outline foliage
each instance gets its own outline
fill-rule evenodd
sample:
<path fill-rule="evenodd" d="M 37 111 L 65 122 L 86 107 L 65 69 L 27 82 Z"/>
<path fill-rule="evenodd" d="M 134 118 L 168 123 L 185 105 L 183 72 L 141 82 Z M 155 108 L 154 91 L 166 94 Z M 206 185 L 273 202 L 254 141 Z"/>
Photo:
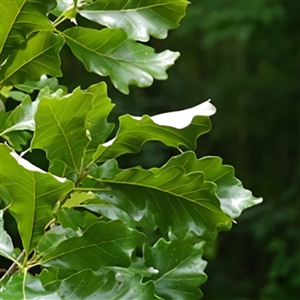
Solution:
<path fill-rule="evenodd" d="M 4 205 L 0 215 L 1 227 L 0 254 L 12 261 L 12 266 L 1 279 L 1 299 L 91 299 L 198 299 L 203 295 L 199 288 L 206 280 L 204 270 L 206 263 L 202 258 L 205 243 L 214 240 L 219 232 L 230 229 L 234 220 L 248 207 L 259 203 L 234 175 L 233 168 L 222 164 L 221 158 L 211 156 L 198 159 L 194 153 L 198 137 L 211 129 L 210 117 L 215 113 L 215 107 L 208 101 L 189 109 L 151 116 L 136 117 L 128 114 L 120 117 L 119 128 L 114 138 L 109 140 L 114 125 L 106 121 L 113 107 L 104 82 L 97 83 L 84 90 L 79 87 L 70 92 L 58 85 L 57 77 L 62 75 L 59 54 L 65 43 L 90 72 L 109 77 L 116 88 L 127 95 L 129 85 L 144 87 L 151 85 L 153 79 L 166 80 L 166 69 L 173 64 L 179 53 L 166 50 L 156 55 L 153 48 L 139 43 L 148 41 L 150 36 L 161 39 L 166 37 L 169 29 L 176 28 L 185 14 L 187 0 L 132 1 L 48 1 L 15 0 L 8 3 L 9 10 L 0 3 L 1 15 L 1 112 L 0 132 L 4 143 L 0 144 L 0 195 Z M 141 167 L 119 168 L 117 158 L 125 154 L 139 152 L 147 141 L 158 141 L 180 152 L 159 168 L 145 169 Z M 9 211 L 16 220 L 23 249 L 21 254 L 4 228 L 3 215 Z M 39 149 L 45 152 L 49 163 L 47 170 L 41 169 L 24 158 L 24 147 L 28 151 Z M 77 26 L 78 15 L 108 27 L 104 29 Z M 69 19 L 77 25 L 64 30 L 57 29 L 65 19 Z M 22 102 L 13 109 L 6 112 L 12 98 Z M 42 271 L 34 274 L 33 267 L 39 267 Z M 58 16 L 53 22 L 49 14 Z"/>

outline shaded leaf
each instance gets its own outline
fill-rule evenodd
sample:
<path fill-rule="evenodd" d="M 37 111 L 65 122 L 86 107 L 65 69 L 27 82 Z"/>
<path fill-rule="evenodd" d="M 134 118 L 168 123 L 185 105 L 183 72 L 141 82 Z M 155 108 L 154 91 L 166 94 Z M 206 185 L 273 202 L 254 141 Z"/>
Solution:
<path fill-rule="evenodd" d="M 150 47 L 140 44 L 128 38 L 125 32 L 120 29 L 104 29 L 100 31 L 93 29 L 76 26 L 63 32 L 67 43 L 76 57 L 81 60 L 89 72 L 94 72 L 102 76 L 109 76 L 115 87 L 125 94 L 129 93 L 128 85 L 132 84 L 141 87 L 146 87 L 152 85 L 153 78 L 164 81 L 167 77 L 166 69 L 171 66 L 178 57 L 180 53 L 167 50 L 158 54 L 154 53 L 154 49 Z"/>
<path fill-rule="evenodd" d="M 209 117 L 215 113 L 215 107 L 208 101 L 189 109 L 156 115 L 151 117 L 147 116 L 137 117 L 126 115 L 120 117 L 120 126 L 116 136 L 114 139 L 104 144 L 99 146 L 94 156 L 94 160 L 102 162 L 111 158 L 115 158 L 123 154 L 139 152 L 143 144 L 148 141 L 159 141 L 168 146 L 177 148 L 181 145 L 183 145 L 189 149 L 196 149 L 196 141 L 199 136 L 209 131 L 211 127 Z"/>
<path fill-rule="evenodd" d="M 55 0 L 11 0 L 9 1 L 1 1 L 0 6 L 1 15 L 0 22 L 0 63 L 4 61 L 7 56 L 13 51 L 20 48 L 22 42 L 26 41 L 27 36 L 34 31 L 44 31 L 53 29 L 49 19 L 46 16 L 47 12 L 55 6 Z"/>
<path fill-rule="evenodd" d="M 42 266 L 50 267 L 57 267 L 79 271 L 86 268 L 94 270 L 98 270 L 100 267 L 113 265 L 126 267 L 130 265 L 130 259 L 132 252 L 137 245 L 141 245 L 146 237 L 137 231 L 126 227 L 121 221 L 117 220 L 108 223 L 102 222 L 93 223 L 80 237 L 72 237 L 62 242 L 53 250 L 46 252 L 41 261 Z M 86 257 L 93 258 L 87 260 Z"/>
<path fill-rule="evenodd" d="M 145 42 L 149 40 L 150 35 L 156 38 L 163 39 L 167 37 L 168 31 L 170 29 L 178 28 L 180 20 L 184 17 L 186 7 L 189 2 L 185 0 L 161 0 L 155 1 L 151 0 L 133 1 L 125 1 L 121 0 L 117 1 L 103 0 L 98 0 L 89 5 L 83 6 L 79 11 L 80 15 L 88 19 L 110 28 L 117 28 L 122 29 L 125 31 L 129 38 Z"/>
<path fill-rule="evenodd" d="M 0 287 L 0 294 L 1 300 L 15 300 L 26 299 L 31 300 L 29 299 L 42 300 L 59 300 L 61 299 L 56 292 L 46 291 L 39 279 L 33 277 L 29 274 L 20 273 L 18 274 L 13 274 L 9 279 L 5 286 Z"/>
<path fill-rule="evenodd" d="M 77 88 L 70 94 L 64 96 L 50 97 L 45 96 L 40 101 L 37 112 L 35 116 L 36 128 L 32 142 L 31 147 L 33 149 L 37 148 L 45 150 L 50 161 L 55 160 L 63 161 L 68 167 L 79 173 L 81 169 L 85 150 L 89 142 L 89 138 L 87 137 L 85 125 L 87 115 L 92 108 L 93 95 Z"/>
<path fill-rule="evenodd" d="M 0 75 L 0 85 L 10 85 L 21 84 L 27 81 L 37 81 L 44 73 L 55 77 L 62 75 L 60 69 L 60 59 L 58 54 L 64 42 L 62 37 L 49 31 L 41 32 L 36 34 L 28 41 L 25 49 L 20 49 L 10 56 L 2 67 Z"/>
<path fill-rule="evenodd" d="M 189 151 L 178 156 L 171 158 L 167 164 L 162 168 L 165 170 L 175 166 L 183 166 L 187 174 L 202 171 L 205 175 L 205 180 L 215 183 L 217 186 L 217 196 L 220 201 L 222 210 L 232 218 L 236 218 L 239 217 L 242 211 L 247 208 L 262 202 L 262 198 L 255 198 L 250 191 L 243 188 L 241 181 L 234 177 L 234 168 L 227 165 L 222 165 L 222 159 L 218 157 L 205 157 L 197 160 L 195 153 Z M 152 169 L 152 172 L 159 174 L 162 171 L 159 169 Z"/>
<path fill-rule="evenodd" d="M 19 231 L 27 256 L 37 244 L 44 233 L 44 228 L 49 221 L 53 218 L 53 209 L 57 201 L 65 194 L 72 189 L 73 185 L 71 182 L 55 178 L 50 174 L 43 171 L 34 166 L 19 156 L 5 145 L 0 144 L 0 180 L 1 184 L 8 192 L 12 200 L 11 205 L 9 209 L 17 221 Z"/>
<path fill-rule="evenodd" d="M 121 171 L 121 170 L 116 171 L 115 162 L 110 162 L 112 168 L 115 172 L 114 177 L 106 178 L 99 178 L 99 173 L 101 177 L 101 166 L 92 172 L 90 176 L 94 178 L 84 183 L 86 187 L 92 187 L 94 193 L 104 200 L 113 204 L 130 215 L 134 220 L 139 221 L 144 218 L 150 220 L 154 219 L 162 232 L 175 235 L 179 239 L 199 239 L 210 240 L 214 239 L 220 230 L 228 230 L 231 226 L 231 219 L 221 210 L 219 201 L 216 195 L 216 187 L 213 183 L 204 181 L 204 174 L 201 172 L 194 172 L 186 175 L 183 166 L 178 166 L 154 172 L 140 168 L 134 168 Z M 108 164 L 105 168 L 109 168 Z M 99 191 L 95 190 L 99 187 Z"/>
<path fill-rule="evenodd" d="M 202 244 L 193 246 L 187 242 L 175 240 L 170 242 L 160 239 L 151 249 L 147 244 L 144 248 L 144 258 L 146 266 L 151 267 L 159 271 L 151 277 L 155 284 L 155 293 L 166 300 L 180 299 L 185 300 L 199 300 L 203 295 L 198 287 L 206 281 L 207 277 L 203 271 L 206 266 L 206 261 L 202 260 L 203 249 L 201 245 Z"/>

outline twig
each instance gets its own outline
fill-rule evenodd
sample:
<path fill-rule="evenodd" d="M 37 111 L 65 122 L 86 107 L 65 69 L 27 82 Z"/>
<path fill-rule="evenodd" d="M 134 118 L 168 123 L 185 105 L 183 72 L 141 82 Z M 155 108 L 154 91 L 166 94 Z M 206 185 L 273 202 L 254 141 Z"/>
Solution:
<path fill-rule="evenodd" d="M 18 262 L 18 263 L 22 263 L 22 262 L 25 257 L 25 249 L 23 249 L 23 250 L 16 260 L 10 267 L 3 276 L 3 277 L 11 275 L 15 273 L 18 267 L 18 265 L 16 262 Z"/>

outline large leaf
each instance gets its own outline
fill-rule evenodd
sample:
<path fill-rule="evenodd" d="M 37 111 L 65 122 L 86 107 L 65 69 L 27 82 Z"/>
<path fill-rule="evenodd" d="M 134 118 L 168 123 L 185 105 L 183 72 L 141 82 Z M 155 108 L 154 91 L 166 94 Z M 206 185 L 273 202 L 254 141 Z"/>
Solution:
<path fill-rule="evenodd" d="M 156 223 L 164 233 L 168 232 L 170 236 L 174 235 L 179 239 L 189 239 L 198 240 L 200 236 L 202 240 L 213 240 L 220 230 L 228 230 L 231 226 L 231 218 L 221 210 L 219 201 L 215 194 L 216 192 L 216 187 L 213 183 L 204 181 L 204 174 L 201 172 L 194 172 L 186 175 L 183 166 L 178 166 L 156 172 L 139 168 L 134 168 L 121 171 L 115 171 L 115 177 L 103 178 L 102 173 L 101 166 L 91 173 L 91 179 L 84 182 L 85 186 L 93 188 L 93 192 L 97 194 L 100 198 L 108 202 L 112 203 L 117 207 L 126 212 L 137 221 L 144 219 L 152 221 L 154 216 Z M 105 164 L 105 168 L 109 169 L 116 170 L 116 163 L 113 159 Z M 99 191 L 95 190 L 99 187 Z"/>
<path fill-rule="evenodd" d="M 20 157 L 5 145 L 0 144 L 0 177 L 1 187 L 5 188 L 9 194 L 10 200 L 2 193 L 2 197 L 7 203 L 12 199 L 10 210 L 17 221 L 19 232 L 21 236 L 22 242 L 27 254 L 35 247 L 41 237 L 44 233 L 44 228 L 49 221 L 53 218 L 53 209 L 56 203 L 61 197 L 72 189 L 73 185 L 71 182 L 61 179 L 54 178 L 51 174 L 44 172 Z"/>
<path fill-rule="evenodd" d="M 0 23 L 0 63 L 8 56 L 10 52 L 20 48 L 21 43 L 24 42 L 29 34 L 35 31 L 44 31 L 53 29 L 49 19 L 46 16 L 47 12 L 55 6 L 55 0 L 11 0 L 9 1 L 1 1 L 0 6 L 0 16 L 1 14 Z"/>
<path fill-rule="evenodd" d="M 224 212 L 228 214 L 231 218 L 235 218 L 239 217 L 242 211 L 247 208 L 262 202 L 262 198 L 255 198 L 250 191 L 243 188 L 241 181 L 234 177 L 234 168 L 227 165 L 222 165 L 222 159 L 218 157 L 205 157 L 197 160 L 195 153 L 188 151 L 188 152 L 172 158 L 169 161 L 163 168 L 165 170 L 177 166 L 182 166 L 187 174 L 200 171 L 205 173 L 205 180 L 215 183 L 217 186 L 217 196 L 221 203 L 221 207 Z M 162 169 L 151 169 L 155 174 L 159 174 Z"/>
<path fill-rule="evenodd" d="M 185 300 L 199 300 L 203 295 L 199 289 L 199 286 L 205 282 L 207 278 L 203 271 L 207 263 L 202 259 L 203 249 L 201 244 L 193 246 L 186 242 L 175 240 L 170 242 L 160 239 L 151 249 L 147 244 L 144 248 L 144 255 L 145 265 L 158 270 L 158 272 L 154 273 L 151 279 L 155 281 L 155 293 L 166 300 L 180 299 Z"/>
<path fill-rule="evenodd" d="M 42 266 L 58 267 L 78 271 L 86 268 L 96 270 L 103 266 L 119 266 L 128 267 L 131 261 L 130 258 L 133 251 L 137 245 L 141 245 L 145 241 L 145 236 L 137 231 L 126 227 L 120 220 L 108 222 L 98 222 L 94 223 L 79 237 L 72 237 L 62 242 L 53 250 L 46 252 L 41 261 Z"/>
<path fill-rule="evenodd" d="M 166 69 L 171 66 L 178 57 L 180 53 L 167 50 L 158 54 L 155 53 L 153 48 L 138 43 L 128 38 L 125 32 L 120 29 L 104 29 L 100 31 L 94 29 L 84 28 L 77 26 L 64 31 L 64 35 L 67 43 L 76 57 L 82 61 L 88 71 L 97 73 L 102 76 L 110 76 L 115 87 L 125 94 L 129 93 L 128 85 L 133 84 L 143 88 L 152 85 L 153 78 L 164 81 L 167 77 Z"/>
<path fill-rule="evenodd" d="M 129 38 L 145 42 L 149 40 L 150 35 L 157 38 L 162 39 L 166 38 L 169 30 L 170 29 L 178 28 L 180 20 L 184 17 L 186 7 L 189 2 L 185 0 L 160 0 L 156 1 L 150 0 L 143 0 L 139 1 L 133 0 L 126 1 L 122 0 L 117 1 L 105 0 L 98 0 L 91 4 L 83 7 L 79 11 L 80 15 L 88 19 L 110 28 L 119 28 L 125 31 Z"/>
<path fill-rule="evenodd" d="M 114 271 L 109 271 L 101 270 L 97 272 L 94 272 L 90 270 L 80 270 L 80 272 L 62 280 L 51 280 L 51 282 L 45 282 L 45 288 L 50 291 L 53 290 L 57 290 L 60 296 L 64 297 L 64 299 L 74 299 L 78 300 L 93 299 L 103 299 L 115 300 L 124 299 L 131 300 L 135 299 L 144 300 L 150 300 L 160 299 L 154 293 L 154 286 L 153 282 L 142 283 L 133 278 L 127 278 L 124 280 L 117 280 Z M 43 273 L 47 273 L 46 269 Z"/>
<path fill-rule="evenodd" d="M 80 88 L 77 88 L 70 94 L 64 96 L 50 97 L 45 96 L 40 101 L 37 112 L 35 116 L 36 128 L 31 148 L 39 148 L 45 150 L 50 161 L 57 160 L 64 162 L 69 167 L 79 173 L 81 169 L 85 150 L 89 142 L 85 126 L 87 114 L 91 111 L 94 98 L 92 94 L 80 90 Z"/>
<path fill-rule="evenodd" d="M 6 285 L 0 288 L 0 300 L 15 300 L 26 299 L 31 300 L 29 299 L 42 300 L 59 300 L 61 299 L 56 292 L 46 291 L 41 282 L 38 278 L 33 278 L 30 274 L 26 273 L 21 273 L 12 275 Z"/>
<path fill-rule="evenodd" d="M 215 114 L 216 108 L 208 101 L 189 109 L 156 115 L 151 117 L 148 116 L 138 117 L 127 115 L 120 117 L 120 126 L 116 136 L 114 139 L 104 144 L 99 146 L 94 156 L 94 160 L 101 161 L 105 161 L 111 158 L 115 158 L 126 153 L 135 153 L 139 151 L 144 143 L 151 140 L 160 141 L 168 146 L 178 148 L 181 144 L 189 149 L 196 149 L 196 141 L 199 136 L 209 131 L 211 127 L 209 116 Z"/>
<path fill-rule="evenodd" d="M 17 51 L 7 59 L 6 63 L 3 66 L 0 73 L 0 85 L 10 85 L 21 84 L 27 81 L 38 81 L 43 74 L 47 74 L 55 77 L 62 75 L 60 69 L 60 59 L 58 55 L 64 41 L 62 37 L 49 31 L 40 32 L 33 36 L 27 43 L 26 47 Z"/>

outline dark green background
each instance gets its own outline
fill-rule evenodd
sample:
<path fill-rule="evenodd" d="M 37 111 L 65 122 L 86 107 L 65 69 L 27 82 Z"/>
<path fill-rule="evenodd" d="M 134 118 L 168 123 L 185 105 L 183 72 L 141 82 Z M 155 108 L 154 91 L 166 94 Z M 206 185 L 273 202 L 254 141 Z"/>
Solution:
<path fill-rule="evenodd" d="M 207 246 L 206 252 L 208 281 L 202 288 L 206 300 L 300 300 L 300 201 L 299 189 L 300 177 L 299 166 L 300 66 L 299 62 L 300 28 L 300 1 L 204 1 L 196 0 L 188 7 L 186 16 L 178 29 L 171 31 L 167 40 L 152 40 L 148 43 L 158 51 L 168 49 L 180 51 L 181 57 L 169 71 L 169 80 L 161 82 L 156 81 L 152 87 L 145 89 L 131 88 L 130 96 L 125 96 L 116 91 L 108 81 L 109 95 L 117 106 L 111 116 L 111 121 L 116 121 L 118 116 L 128 112 L 134 115 L 153 114 L 190 107 L 211 98 L 218 111 L 212 118 L 213 130 L 198 140 L 197 156 L 214 155 L 222 157 L 225 163 L 235 166 L 237 177 L 242 180 L 245 187 L 253 191 L 254 195 L 264 197 L 264 203 L 245 212 L 230 232 L 221 233 L 216 243 Z M 70 53 L 67 47 L 62 52 L 62 65 L 64 77 L 59 81 L 71 90 L 80 84 L 83 89 L 103 79 L 96 75 L 86 72 L 83 66 Z M 121 167 L 140 165 L 145 167 L 160 166 L 172 155 L 177 153 L 156 143 L 149 143 L 138 156 L 129 155 L 120 159 Z M 39 152 L 34 152 L 29 159 L 41 166 Z M 87 25 L 87 21 L 80 19 L 78 23 Z"/>

